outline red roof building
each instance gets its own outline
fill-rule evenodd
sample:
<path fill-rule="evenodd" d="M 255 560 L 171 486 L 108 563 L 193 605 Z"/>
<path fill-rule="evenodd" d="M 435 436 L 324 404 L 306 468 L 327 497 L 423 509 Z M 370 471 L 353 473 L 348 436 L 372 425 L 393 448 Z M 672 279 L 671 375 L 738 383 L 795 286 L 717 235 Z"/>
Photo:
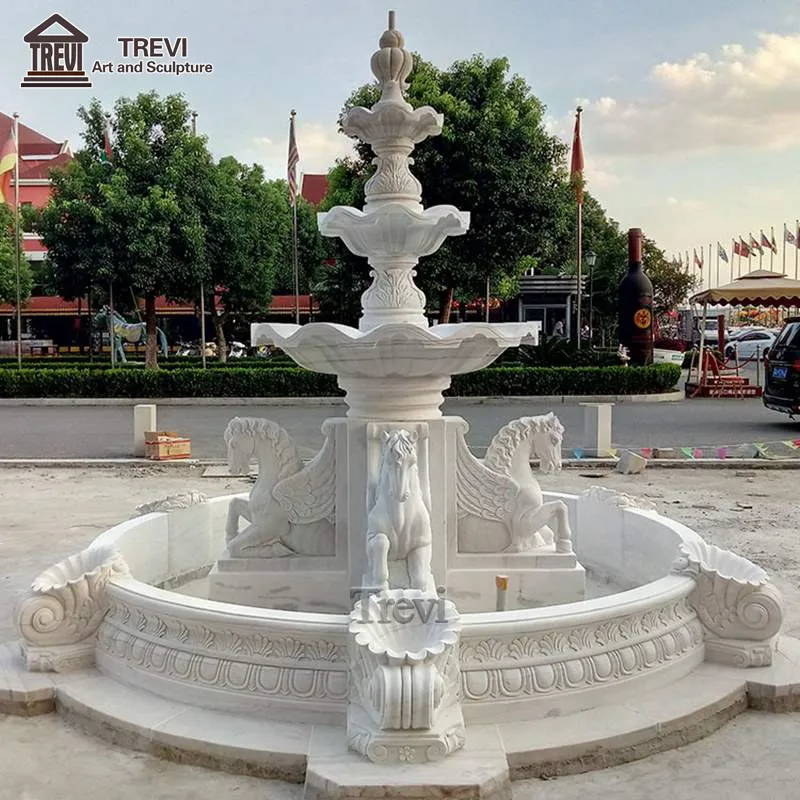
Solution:
<path fill-rule="evenodd" d="M 60 142 L 51 139 L 21 123 L 19 127 L 19 191 L 21 208 L 28 205 L 38 208 L 45 206 L 49 200 L 51 193 L 50 170 L 68 163 L 73 157 L 68 140 Z M 44 261 L 46 250 L 38 235 L 25 232 L 23 246 L 25 257 L 30 261 Z M 14 122 L 12 117 L 0 111 L 0 142 L 5 142 L 12 133 Z M 8 200 L 13 203 L 13 194 Z M 12 178 L 11 187 L 15 186 Z"/>
<path fill-rule="evenodd" d="M 307 202 L 313 206 L 319 206 L 326 194 L 328 189 L 328 182 L 327 175 L 317 174 L 303 174 L 301 182 L 301 195 Z"/>

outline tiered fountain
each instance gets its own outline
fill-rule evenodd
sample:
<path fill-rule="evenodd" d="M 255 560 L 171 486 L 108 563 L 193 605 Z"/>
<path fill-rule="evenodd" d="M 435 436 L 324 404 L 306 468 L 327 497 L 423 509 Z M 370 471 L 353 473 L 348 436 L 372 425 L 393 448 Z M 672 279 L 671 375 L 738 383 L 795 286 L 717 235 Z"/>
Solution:
<path fill-rule="evenodd" d="M 745 706 L 754 685 L 775 689 L 770 670 L 753 683 L 724 668 L 708 682 L 709 661 L 742 667 L 772 664 L 782 620 L 782 601 L 762 570 L 623 495 L 597 488 L 578 496 L 542 493 L 530 469 L 532 455 L 546 472 L 560 471 L 563 429 L 553 414 L 514 420 L 499 431 L 480 460 L 466 446 L 467 423 L 439 411 L 452 375 L 486 367 L 506 348 L 537 340 L 538 324 L 427 326 L 424 296 L 412 281 L 419 258 L 437 251 L 447 236 L 466 234 L 469 215 L 450 206 L 422 208 L 420 185 L 408 169 L 414 145 L 441 131 L 442 117 L 430 108 L 413 109 L 402 96 L 413 63 L 392 14 L 371 64 L 383 92 L 374 108 L 349 111 L 343 129 L 373 145 L 377 164 L 364 211 L 339 206 L 320 216 L 320 228 L 369 260 L 373 277 L 358 330 L 333 324 L 253 326 L 253 344 L 275 343 L 307 369 L 336 374 L 349 406 L 347 417 L 324 422 L 324 446 L 305 464 L 287 432 L 267 419 L 232 419 L 225 433 L 231 471 L 244 472 L 255 457 L 260 474 L 251 494 L 208 500 L 196 493 L 166 500 L 100 536 L 88 549 L 39 575 L 17 611 L 22 650 L 0 650 L 0 670 L 13 684 L 0 708 L 59 711 L 136 748 L 227 769 L 306 781 L 306 797 L 361 797 L 378 787 L 394 787 L 399 797 L 425 797 L 433 789 L 462 797 L 509 797 L 509 777 L 581 770 L 639 756 L 711 730 Z M 586 599 L 585 567 L 617 593 Z M 793 646 L 781 639 L 781 658 Z M 66 673 L 53 680 L 36 672 Z"/>

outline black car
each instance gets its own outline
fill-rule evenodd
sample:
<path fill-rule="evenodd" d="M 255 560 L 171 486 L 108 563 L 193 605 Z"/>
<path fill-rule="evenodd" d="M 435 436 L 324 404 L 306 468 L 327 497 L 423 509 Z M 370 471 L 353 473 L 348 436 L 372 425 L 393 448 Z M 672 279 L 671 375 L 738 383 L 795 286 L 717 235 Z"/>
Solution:
<path fill-rule="evenodd" d="M 785 325 L 765 359 L 766 366 L 765 373 L 766 378 L 763 399 L 764 405 L 769 409 L 792 415 L 800 415 L 800 317 L 795 317 L 787 320 Z"/>

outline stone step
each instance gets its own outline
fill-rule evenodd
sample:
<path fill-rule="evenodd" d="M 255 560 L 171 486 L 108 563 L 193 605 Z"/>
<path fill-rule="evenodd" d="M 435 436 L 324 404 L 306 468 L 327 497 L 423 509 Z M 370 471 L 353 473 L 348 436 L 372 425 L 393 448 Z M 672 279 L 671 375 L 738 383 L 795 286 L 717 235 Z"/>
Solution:
<path fill-rule="evenodd" d="M 387 780 L 406 798 L 420 797 L 438 787 L 439 792 L 454 797 L 506 798 L 509 780 L 577 773 L 612 766 L 693 742 L 710 733 L 750 706 L 762 710 L 788 711 L 800 709 L 800 641 L 782 637 L 772 667 L 745 670 L 704 663 L 686 677 L 656 691 L 634 693 L 622 703 L 535 721 L 468 726 L 466 751 L 436 765 L 409 765 L 399 769 L 372 764 L 347 751 L 344 728 L 267 721 L 259 716 L 212 711 L 178 703 L 117 682 L 92 669 L 58 675 L 25 672 L 16 646 L 0 645 L 0 712 L 24 714 L 46 713 L 55 707 L 60 715 L 107 741 L 168 759 L 236 773 L 306 784 L 308 798 L 378 797 Z"/>

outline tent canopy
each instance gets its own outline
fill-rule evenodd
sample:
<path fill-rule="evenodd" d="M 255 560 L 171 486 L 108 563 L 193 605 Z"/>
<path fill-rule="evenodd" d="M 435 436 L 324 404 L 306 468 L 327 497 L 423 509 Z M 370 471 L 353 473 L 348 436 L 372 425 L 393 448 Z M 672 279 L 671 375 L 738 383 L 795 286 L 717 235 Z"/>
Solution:
<path fill-rule="evenodd" d="M 689 302 L 703 304 L 729 306 L 755 305 L 772 307 L 789 306 L 800 306 L 800 280 L 789 279 L 784 274 L 763 270 L 756 270 L 740 277 L 728 284 L 716 288 L 708 289 L 692 296 Z"/>

